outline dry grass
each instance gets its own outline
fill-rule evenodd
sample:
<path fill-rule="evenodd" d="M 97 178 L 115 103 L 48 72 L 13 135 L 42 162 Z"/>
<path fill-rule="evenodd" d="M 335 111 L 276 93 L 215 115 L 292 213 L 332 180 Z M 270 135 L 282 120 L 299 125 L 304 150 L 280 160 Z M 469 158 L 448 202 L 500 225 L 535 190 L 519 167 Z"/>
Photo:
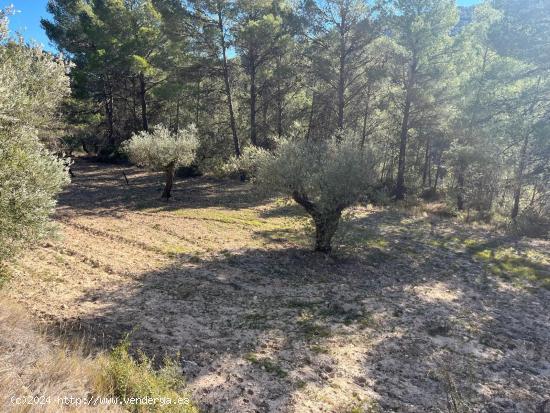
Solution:
<path fill-rule="evenodd" d="M 33 322 L 26 316 L 23 308 L 14 304 L 4 296 L 0 296 L 0 374 L 0 412 L 56 412 L 120 411 L 116 407 L 99 406 L 95 407 L 77 406 L 64 406 L 57 403 L 57 398 L 71 397 L 87 397 L 94 388 L 94 383 L 99 373 L 99 363 L 74 351 L 70 351 L 58 342 L 50 342 L 33 326 Z M 12 401 L 12 396 L 23 398 L 37 396 L 42 404 L 15 405 Z M 51 402 L 46 402 L 49 397 Z"/>
<path fill-rule="evenodd" d="M 500 234 L 449 219 L 436 208 L 411 213 L 380 208 L 357 208 L 349 218 L 336 255 L 329 258 L 309 252 L 308 223 L 300 209 L 277 200 L 256 199 L 247 184 L 201 178 L 177 182 L 172 202 L 160 203 L 161 177 L 135 169 L 126 170 L 131 186 L 126 185 L 119 167 L 77 162 L 74 181 L 61 198 L 56 218 L 60 226 L 60 237 L 28 253 L 14 266 L 6 293 L 24 306 L 41 324 L 68 336 L 86 340 L 95 351 L 106 351 L 128 334 L 133 352 L 142 349 L 153 362 L 132 364 L 125 371 L 156 364 L 166 356 L 175 357 L 194 399 L 205 412 L 268 412 L 281 413 L 377 411 L 422 412 L 446 410 L 449 399 L 459 394 L 472 409 L 503 412 L 535 411 L 547 397 L 550 386 L 550 291 L 539 287 L 542 280 L 525 277 L 526 289 L 493 272 L 475 253 L 514 242 L 514 250 L 536 262 L 543 277 L 547 277 L 550 250 L 548 241 L 500 240 Z M 448 381 L 440 372 L 452 365 Z M 116 386 L 107 385 L 107 393 L 116 393 Z"/>
<path fill-rule="evenodd" d="M 130 412 L 197 413 L 185 388 L 185 383 L 178 368 L 171 359 L 165 359 L 163 369 L 155 370 L 150 360 L 143 354 L 137 360 L 129 354 L 127 342 L 123 342 L 110 352 L 85 357 L 84 343 L 68 344 L 38 331 L 33 321 L 26 316 L 23 309 L 4 296 L 0 295 L 0 381 L 0 411 L 8 413 L 39 412 L 51 413 L 72 412 Z M 124 402 L 132 398 L 158 398 L 158 402 L 151 405 Z M 167 400 L 183 400 L 183 404 L 167 404 Z"/>

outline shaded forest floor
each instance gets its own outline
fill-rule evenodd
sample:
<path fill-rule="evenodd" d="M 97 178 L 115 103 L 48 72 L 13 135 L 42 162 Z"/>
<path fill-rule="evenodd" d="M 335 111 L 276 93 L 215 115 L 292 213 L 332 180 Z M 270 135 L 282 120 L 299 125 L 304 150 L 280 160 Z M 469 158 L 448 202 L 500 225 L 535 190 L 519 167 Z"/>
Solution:
<path fill-rule="evenodd" d="M 25 306 L 43 324 L 62 335 L 83 337 L 99 350 L 110 348 L 129 333 L 132 345 L 161 360 L 163 355 L 178 356 L 195 402 L 207 412 L 437 412 L 441 411 L 536 412 L 550 396 L 550 242 L 509 238 L 504 235 L 439 217 L 425 210 L 414 214 L 393 210 L 357 208 L 344 225 L 345 245 L 330 259 L 308 251 L 308 220 L 295 205 L 258 199 L 246 184 L 202 178 L 179 180 L 171 203 L 160 203 L 161 177 L 135 169 L 78 161 L 74 169 L 76 176 L 61 198 L 56 217 L 60 227 L 59 237 L 29 252 L 14 267 L 7 295 Z M 126 185 L 122 172 L 126 171 L 131 185 Z"/>

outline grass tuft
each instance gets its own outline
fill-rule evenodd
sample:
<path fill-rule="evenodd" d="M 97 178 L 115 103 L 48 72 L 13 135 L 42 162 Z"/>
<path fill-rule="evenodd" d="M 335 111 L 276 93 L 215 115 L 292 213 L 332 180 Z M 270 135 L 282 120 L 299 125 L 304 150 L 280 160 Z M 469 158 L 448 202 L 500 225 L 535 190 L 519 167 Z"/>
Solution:
<path fill-rule="evenodd" d="M 10 274 L 6 266 L 5 266 L 0 263 L 0 289 L 4 286 L 6 285 L 10 278 Z"/>
<path fill-rule="evenodd" d="M 138 404 L 126 404 L 126 408 L 135 413 L 150 412 L 183 413 L 197 413 L 198 409 L 192 405 L 189 396 L 185 391 L 185 383 L 175 362 L 169 359 L 164 359 L 164 367 L 158 371 L 154 370 L 151 360 L 141 352 L 136 360 L 129 353 L 129 340 L 125 339 L 106 356 L 100 360 L 101 369 L 97 379 L 96 387 L 100 393 L 109 394 L 120 399 L 141 398 L 157 398 L 161 400 L 169 400 L 173 403 L 156 402 L 152 405 Z M 177 401 L 182 401 L 182 405 Z"/>
<path fill-rule="evenodd" d="M 329 338 L 332 334 L 330 328 L 327 327 L 314 322 L 310 320 L 299 320 L 299 324 L 303 333 L 308 341 L 321 338 Z"/>

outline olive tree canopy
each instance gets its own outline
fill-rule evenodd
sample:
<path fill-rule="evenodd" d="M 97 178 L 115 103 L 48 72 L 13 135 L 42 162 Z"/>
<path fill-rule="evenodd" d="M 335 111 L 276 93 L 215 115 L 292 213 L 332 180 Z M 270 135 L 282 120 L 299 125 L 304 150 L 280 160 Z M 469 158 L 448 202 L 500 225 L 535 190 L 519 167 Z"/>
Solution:
<path fill-rule="evenodd" d="M 337 229 L 343 210 L 351 206 L 366 194 L 374 179 L 374 163 L 370 152 L 362 148 L 359 139 L 349 134 L 344 134 L 322 142 L 303 140 L 280 140 L 274 152 L 255 151 L 256 161 L 254 182 L 266 192 L 288 195 L 304 208 L 313 219 L 316 230 L 315 250 L 326 253 L 330 252 L 332 248 L 331 241 Z"/>
<path fill-rule="evenodd" d="M 48 234 L 50 227 L 48 219 L 56 203 L 55 198 L 68 179 L 67 169 L 64 162 L 49 152 L 37 137 L 57 115 L 60 105 L 69 92 L 69 83 L 63 62 L 38 48 L 8 39 L 6 12 L 0 11 L 0 262 L 13 256 L 19 249 L 35 242 Z"/>
<path fill-rule="evenodd" d="M 195 158 L 199 143 L 195 126 L 191 125 L 175 133 L 171 132 L 168 128 L 162 125 L 157 125 L 151 132 L 143 131 L 136 134 L 128 141 L 124 145 L 124 150 L 128 155 L 131 161 L 137 165 L 144 167 L 153 171 L 163 171 L 166 175 L 166 184 L 163 192 L 162 199 L 169 200 L 171 193 L 175 171 L 177 167 L 190 165 Z"/>

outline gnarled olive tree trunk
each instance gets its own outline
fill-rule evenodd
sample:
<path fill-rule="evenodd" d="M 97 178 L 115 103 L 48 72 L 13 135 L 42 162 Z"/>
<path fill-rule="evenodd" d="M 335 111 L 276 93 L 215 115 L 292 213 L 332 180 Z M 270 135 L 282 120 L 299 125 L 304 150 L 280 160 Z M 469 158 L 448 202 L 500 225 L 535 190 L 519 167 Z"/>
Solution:
<path fill-rule="evenodd" d="M 341 210 L 329 213 L 321 214 L 316 214 L 313 218 L 316 230 L 315 241 L 315 251 L 326 253 L 330 253 L 332 250 L 332 239 L 336 232 L 341 216 Z"/>
<path fill-rule="evenodd" d="M 310 215 L 314 221 L 316 233 L 315 236 L 315 251 L 327 254 L 332 251 L 332 240 L 336 232 L 343 210 L 346 206 L 338 206 L 333 210 L 329 211 L 325 210 L 321 210 L 303 194 L 296 191 L 292 194 L 294 200 L 303 207 Z"/>
<path fill-rule="evenodd" d="M 173 185 L 175 173 L 175 165 L 176 164 L 172 163 L 166 167 L 165 173 L 166 177 L 166 181 L 165 185 L 161 199 L 167 201 L 169 200 L 171 196 L 171 192 Z"/>

